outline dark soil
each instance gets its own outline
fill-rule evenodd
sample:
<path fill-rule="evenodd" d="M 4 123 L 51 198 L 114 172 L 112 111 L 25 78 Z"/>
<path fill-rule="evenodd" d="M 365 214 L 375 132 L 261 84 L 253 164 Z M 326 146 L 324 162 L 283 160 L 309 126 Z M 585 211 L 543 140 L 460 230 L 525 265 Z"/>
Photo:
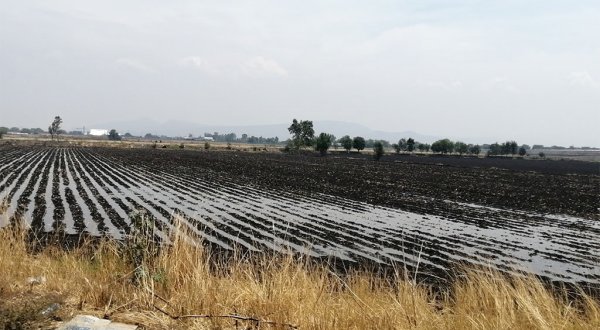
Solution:
<path fill-rule="evenodd" d="M 441 200 L 447 200 L 550 214 L 563 214 L 599 220 L 600 194 L 600 182 L 599 163 L 574 161 L 532 160 L 498 158 L 446 157 L 441 156 L 425 157 L 402 155 L 389 155 L 377 162 L 367 155 L 353 154 L 322 157 L 310 154 L 261 153 L 140 149 L 134 150 L 100 149 L 95 151 L 116 157 L 169 169 L 169 172 L 196 172 L 200 177 L 209 168 L 242 184 L 250 184 L 273 189 L 280 189 L 305 194 L 323 193 L 378 205 L 389 206 L 419 213 L 432 213 Z"/>
<path fill-rule="evenodd" d="M 196 229 L 217 249 L 243 245 L 252 251 L 268 251 L 272 242 L 280 241 L 298 246 L 314 246 L 316 255 L 329 259 L 330 253 L 342 250 L 345 260 L 353 260 L 362 267 L 389 265 L 401 262 L 410 270 L 413 265 L 404 258 L 427 261 L 416 266 L 434 281 L 448 278 L 456 262 L 498 260 L 496 268 L 509 271 L 513 265 L 526 264 L 539 267 L 537 271 L 552 280 L 575 279 L 597 285 L 600 275 L 595 271 L 600 257 L 596 244 L 600 231 L 593 221 L 599 219 L 600 175 L 593 171 L 599 163 L 491 158 L 387 155 L 380 161 L 374 161 L 371 155 L 338 153 L 324 157 L 311 153 L 298 154 L 176 149 L 135 149 L 64 147 L 42 147 L 0 149 L 0 192 L 5 191 L 16 204 L 15 216 L 31 211 L 32 223 L 39 240 L 74 245 L 91 231 L 101 235 L 128 234 L 131 212 L 141 210 L 160 232 L 167 232 L 175 214 L 185 219 L 188 227 Z M 43 221 L 53 221 L 52 232 L 42 240 Z M 560 219 L 542 214 L 565 214 L 586 219 Z M 74 229 L 72 237 L 62 232 L 63 227 Z M 371 207 L 360 202 L 392 208 Z M 340 268 L 346 268 L 348 264 L 341 261 Z M 459 203 L 477 204 L 468 207 Z"/>

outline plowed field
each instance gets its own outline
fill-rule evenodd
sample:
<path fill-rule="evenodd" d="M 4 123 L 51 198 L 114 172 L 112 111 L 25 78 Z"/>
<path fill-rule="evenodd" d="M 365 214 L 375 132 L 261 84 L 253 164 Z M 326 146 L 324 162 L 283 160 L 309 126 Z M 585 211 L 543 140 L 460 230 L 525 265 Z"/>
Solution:
<path fill-rule="evenodd" d="M 36 231 L 72 234 L 110 235 L 120 239 L 129 232 L 130 213 L 143 209 L 159 230 L 156 235 L 163 240 L 176 215 L 205 242 L 226 249 L 240 246 L 251 251 L 290 249 L 316 257 L 333 256 L 348 262 L 396 263 L 419 267 L 438 275 L 447 273 L 456 262 L 490 265 L 504 270 L 521 269 L 561 281 L 600 284 L 600 224 L 598 218 L 600 174 L 590 171 L 590 164 L 567 163 L 562 171 L 559 163 L 551 163 L 551 171 L 543 171 L 544 164 L 521 161 L 524 167 L 520 169 L 518 163 L 492 164 L 492 160 L 454 160 L 390 157 L 378 163 L 364 156 L 322 157 L 286 154 L 201 151 L 31 146 L 5 145 L 0 146 L 0 201 L 5 201 L 0 218 L 2 226 L 21 217 Z"/>

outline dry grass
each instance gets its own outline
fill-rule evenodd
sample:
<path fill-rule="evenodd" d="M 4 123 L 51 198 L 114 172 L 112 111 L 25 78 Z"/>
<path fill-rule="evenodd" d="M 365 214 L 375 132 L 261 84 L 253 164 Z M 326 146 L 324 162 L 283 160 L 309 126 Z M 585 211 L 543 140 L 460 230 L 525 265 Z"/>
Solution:
<path fill-rule="evenodd" d="M 138 138 L 126 138 L 120 141 L 113 141 L 109 140 L 105 137 L 94 137 L 86 136 L 82 137 L 74 136 L 61 136 L 59 141 L 51 140 L 49 136 L 43 135 L 29 135 L 25 136 L 17 135 L 5 135 L 3 139 L 3 143 L 10 143 L 22 145 L 43 145 L 66 146 L 93 147 L 103 148 L 148 149 L 152 148 L 159 149 L 179 149 L 183 143 L 184 149 L 190 150 L 205 151 L 205 142 L 209 142 L 209 151 L 227 151 L 231 150 L 235 151 L 258 152 L 278 152 L 283 149 L 283 145 L 273 144 L 253 144 L 238 142 L 233 143 L 209 141 L 185 140 L 157 140 L 160 141 Z"/>
<path fill-rule="evenodd" d="M 50 246 L 35 254 L 28 252 L 28 239 L 25 231 L 4 229 L 0 233 L 0 328 L 18 325 L 25 327 L 50 327 L 58 323 L 40 317 L 40 311 L 53 302 L 62 304 L 55 317 L 66 319 L 76 314 L 86 313 L 109 318 L 116 321 L 135 323 L 150 329 L 174 328 L 187 329 L 286 329 L 290 323 L 302 329 L 600 329 L 600 304 L 584 294 L 575 305 L 563 295 L 553 293 L 534 277 L 507 278 L 490 270 L 469 272 L 444 294 L 434 293 L 432 289 L 400 276 L 394 279 L 382 279 L 365 272 L 356 272 L 342 279 L 324 267 L 283 255 L 267 255 L 256 258 L 245 258 L 240 253 L 230 262 L 216 262 L 203 248 L 187 242 L 184 235 L 173 236 L 173 244 L 153 254 L 152 244 L 145 240 L 128 242 L 125 251 L 121 243 L 107 240 L 68 251 Z M 170 318 L 166 313 L 176 316 L 189 314 L 220 315 L 234 314 L 275 322 L 279 325 L 223 318 Z M 46 276 L 47 282 L 31 286 L 26 279 L 32 276 Z"/>

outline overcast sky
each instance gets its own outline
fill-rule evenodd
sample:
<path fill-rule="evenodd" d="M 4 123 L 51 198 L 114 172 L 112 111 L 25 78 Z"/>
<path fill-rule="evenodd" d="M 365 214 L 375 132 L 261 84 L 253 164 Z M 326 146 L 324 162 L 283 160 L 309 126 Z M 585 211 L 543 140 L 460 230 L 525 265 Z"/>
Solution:
<path fill-rule="evenodd" d="M 600 146 L 600 1 L 507 0 L 338 1 L 123 1 L 12 1 L 0 0 L 0 126 L 47 127 L 54 115 L 61 115 L 67 129 L 120 119 L 150 118 L 161 121 L 176 119 L 207 124 L 267 124 L 289 122 L 292 118 L 348 121 L 387 131 L 414 131 L 431 135 L 513 139 L 525 143 Z"/>

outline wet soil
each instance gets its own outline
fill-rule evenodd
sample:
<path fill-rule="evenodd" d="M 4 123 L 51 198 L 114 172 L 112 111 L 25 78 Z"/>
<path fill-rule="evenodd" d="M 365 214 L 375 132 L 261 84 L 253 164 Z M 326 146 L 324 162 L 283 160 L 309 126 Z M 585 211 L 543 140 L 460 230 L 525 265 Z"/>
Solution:
<path fill-rule="evenodd" d="M 257 185 L 265 188 L 291 190 L 305 194 L 323 193 L 377 205 L 389 206 L 420 213 L 442 212 L 443 205 L 435 200 L 447 200 L 551 214 L 565 214 L 599 220 L 600 216 L 600 163 L 575 161 L 532 160 L 493 158 L 420 157 L 416 156 L 390 155 L 377 162 L 369 156 L 352 154 L 321 157 L 313 154 L 303 155 L 268 153 L 179 151 L 173 150 L 143 150 L 135 152 L 124 150 L 110 150 L 109 154 L 119 157 L 126 155 L 144 163 L 178 172 L 202 174 L 204 168 L 232 177 L 240 183 Z M 434 200 L 424 201 L 423 196 Z"/>
<path fill-rule="evenodd" d="M 493 265 L 500 270 L 510 272 L 518 269 L 533 272 L 552 281 L 589 284 L 600 291 L 600 222 L 598 217 L 600 176 L 592 171 L 597 163 L 492 159 L 390 155 L 377 162 L 367 155 L 341 153 L 324 157 L 308 154 L 258 153 L 228 151 L 207 151 L 29 146 L 25 147 L 0 146 L 0 199 L 8 199 L 8 217 L 14 219 L 25 214 L 37 235 L 47 234 L 53 237 L 112 236 L 119 239 L 130 233 L 131 212 L 143 212 L 156 228 L 155 239 L 167 241 L 175 228 L 174 215 L 201 240 L 218 251 L 231 251 L 235 246 L 253 253 L 287 250 L 325 260 L 333 257 L 342 269 L 351 264 L 386 269 L 395 265 L 427 275 L 431 281 L 445 281 L 459 264 Z"/>

